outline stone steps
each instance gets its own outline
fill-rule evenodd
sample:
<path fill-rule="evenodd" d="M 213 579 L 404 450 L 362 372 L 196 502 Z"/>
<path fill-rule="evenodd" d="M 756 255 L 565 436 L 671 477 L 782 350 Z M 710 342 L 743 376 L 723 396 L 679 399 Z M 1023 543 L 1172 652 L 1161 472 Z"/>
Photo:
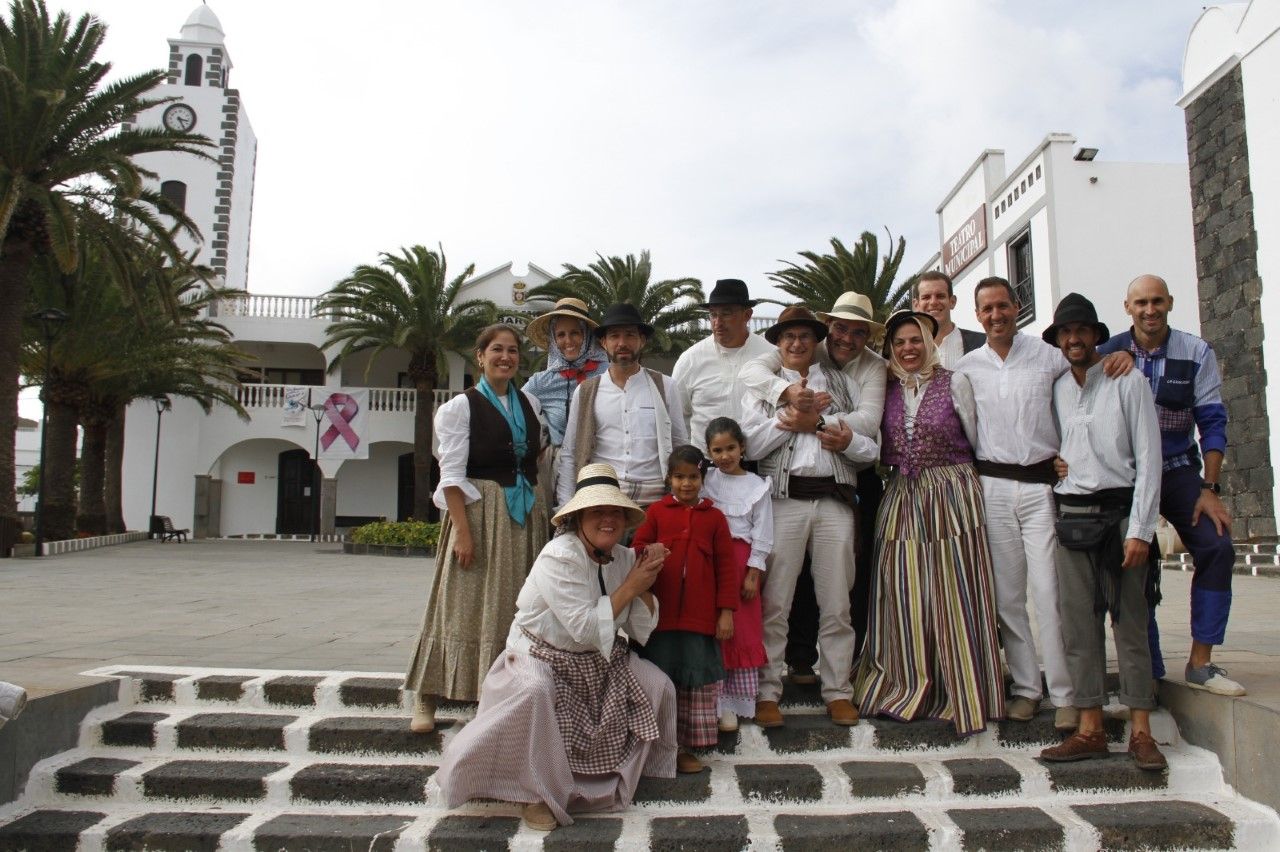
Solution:
<path fill-rule="evenodd" d="M 1280 577 L 1280 553 L 1243 553 L 1238 551 L 1232 569 L 1234 574 L 1251 576 L 1272 577 Z M 1194 571 L 1194 565 L 1190 554 L 1183 552 L 1169 555 L 1163 558 L 1161 564 L 1164 570 Z"/>
<path fill-rule="evenodd" d="M 854 836 L 859 848 L 931 849 L 1274 848 L 1280 845 L 1280 822 L 1274 812 L 1234 795 L 1212 753 L 1182 743 L 1170 716 L 1158 712 L 1157 734 L 1171 763 L 1168 773 L 1142 773 L 1124 756 L 1125 721 L 1109 718 L 1110 759 L 1046 765 L 1037 758 L 1040 748 L 1059 739 L 1047 709 L 1029 723 L 1004 723 L 962 741 L 944 723 L 870 720 L 848 729 L 830 725 L 816 699 L 816 688 L 789 688 L 783 702 L 787 726 L 765 732 L 748 723 L 707 751 L 705 772 L 669 780 L 642 780 L 634 805 L 623 813 L 585 817 L 546 836 L 521 826 L 517 806 L 482 802 L 445 812 L 430 781 L 443 749 L 474 711 L 467 704 L 442 707 L 440 730 L 430 735 L 411 735 L 397 677 L 345 673 L 245 672 L 140 668 L 98 670 L 126 678 L 119 702 L 91 712 L 82 724 L 79 747 L 36 765 L 21 800 L 0 809 L 0 849 L 396 850 L 505 848 L 520 849 L 811 849 L 846 848 Z"/>

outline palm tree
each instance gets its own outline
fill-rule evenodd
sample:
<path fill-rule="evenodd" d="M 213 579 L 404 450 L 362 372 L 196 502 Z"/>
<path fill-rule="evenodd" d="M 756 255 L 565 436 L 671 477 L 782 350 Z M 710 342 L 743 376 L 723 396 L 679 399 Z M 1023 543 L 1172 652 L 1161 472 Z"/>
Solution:
<path fill-rule="evenodd" d="M 474 263 L 450 281 L 442 246 L 438 252 L 416 245 L 401 249 L 400 254 L 380 253 L 378 265 L 359 265 L 321 298 L 316 311 L 333 316 L 322 349 L 339 348 L 327 368 L 333 373 L 348 357 L 363 352 L 370 353 L 366 375 L 380 352 L 400 349 L 409 355 L 408 375 L 416 389 L 414 430 L 414 484 L 413 517 L 424 521 L 432 508 L 431 466 L 433 443 L 434 392 L 442 375 L 448 375 L 447 355 L 471 351 L 480 329 L 496 320 L 497 308 L 491 300 L 459 300 L 463 284 L 474 273 Z"/>
<path fill-rule="evenodd" d="M 593 316 L 600 317 L 609 305 L 625 302 L 635 306 L 643 319 L 656 330 L 651 348 L 657 352 L 678 354 L 705 335 L 695 325 L 702 315 L 698 305 L 706 301 L 699 279 L 686 277 L 651 283 L 651 263 L 649 251 L 643 250 L 638 258 L 629 254 L 624 257 L 597 255 L 598 260 L 584 269 L 567 263 L 563 264 L 564 273 L 546 284 L 532 289 L 528 298 L 554 301 L 568 296 L 584 300 Z"/>
<path fill-rule="evenodd" d="M 204 157 L 213 144 L 202 136 L 160 128 L 122 129 L 126 119 L 164 100 L 147 97 L 166 77 L 161 69 L 104 84 L 111 64 L 94 60 L 106 34 L 106 26 L 86 13 L 73 24 L 65 12 L 51 18 L 43 0 L 11 0 L 8 20 L 0 16 L 0 518 L 15 518 L 14 455 L 22 318 L 29 290 L 28 273 L 38 252 L 49 251 L 65 273 L 75 269 L 79 247 L 76 207 L 90 205 L 116 213 L 154 235 L 173 259 L 179 255 L 167 225 L 156 213 L 165 213 L 184 230 L 198 238 L 191 220 L 143 184 L 143 178 L 154 176 L 136 165 L 131 157 L 151 152 L 176 151 Z"/>
<path fill-rule="evenodd" d="M 895 248 L 892 235 L 886 228 L 892 252 L 878 258 L 878 240 L 871 231 L 863 232 L 851 252 L 837 237 L 830 238 L 832 254 L 803 251 L 797 253 L 807 262 L 802 265 L 785 260 L 786 267 L 768 275 L 786 293 L 813 310 L 828 311 L 843 292 L 854 291 L 867 296 L 874 307 L 876 319 L 882 322 L 897 309 L 909 305 L 910 289 L 918 277 L 914 275 L 899 285 L 894 285 L 905 251 L 905 238 L 899 237 Z"/>

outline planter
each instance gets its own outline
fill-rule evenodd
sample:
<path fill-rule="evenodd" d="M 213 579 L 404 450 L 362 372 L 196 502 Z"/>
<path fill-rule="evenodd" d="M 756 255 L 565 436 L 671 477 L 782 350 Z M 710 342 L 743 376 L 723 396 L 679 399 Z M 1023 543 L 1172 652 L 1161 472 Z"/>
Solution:
<path fill-rule="evenodd" d="M 428 558 L 436 556 L 436 549 L 432 547 L 414 547 L 401 545 L 360 544 L 348 541 L 343 541 L 343 553 L 358 555 Z"/>

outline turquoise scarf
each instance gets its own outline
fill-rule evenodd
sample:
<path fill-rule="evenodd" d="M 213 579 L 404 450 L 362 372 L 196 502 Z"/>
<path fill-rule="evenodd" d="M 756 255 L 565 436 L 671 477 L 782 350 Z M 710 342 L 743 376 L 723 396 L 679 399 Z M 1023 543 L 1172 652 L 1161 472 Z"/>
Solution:
<path fill-rule="evenodd" d="M 535 491 L 523 473 L 521 465 L 528 450 L 528 433 L 523 409 L 518 391 L 513 383 L 509 383 L 506 395 L 508 406 L 503 406 L 487 380 L 482 377 L 476 386 L 479 391 L 504 417 L 511 431 L 516 462 L 516 483 L 512 486 L 503 488 L 509 514 L 518 525 L 523 526 L 535 500 Z"/>

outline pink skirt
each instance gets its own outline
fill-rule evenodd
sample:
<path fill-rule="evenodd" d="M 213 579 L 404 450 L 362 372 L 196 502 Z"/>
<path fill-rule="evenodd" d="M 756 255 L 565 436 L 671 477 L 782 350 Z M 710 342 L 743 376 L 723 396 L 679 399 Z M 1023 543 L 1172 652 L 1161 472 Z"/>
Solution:
<path fill-rule="evenodd" d="M 734 634 L 732 639 L 721 643 L 723 662 L 726 669 L 752 669 L 764 666 L 768 662 L 763 642 L 761 597 L 758 593 L 752 600 L 740 600 L 734 615 Z M 751 550 L 749 543 L 736 538 L 732 540 L 734 563 L 736 567 L 736 588 L 741 589 L 747 570 L 746 564 Z"/>
<path fill-rule="evenodd" d="M 629 806 L 641 776 L 674 778 L 676 748 L 676 694 L 670 680 L 653 665 L 631 653 L 630 664 L 654 710 L 661 734 L 657 741 L 639 743 L 615 771 L 598 775 L 575 774 L 570 768 L 554 709 L 555 686 L 551 666 L 522 652 L 507 650 L 496 659 L 483 683 L 477 715 L 449 741 L 433 779 L 439 785 L 445 805 L 451 809 L 473 799 L 493 799 L 520 803 L 545 802 L 561 825 L 573 823 L 570 813 L 618 810 Z"/>

